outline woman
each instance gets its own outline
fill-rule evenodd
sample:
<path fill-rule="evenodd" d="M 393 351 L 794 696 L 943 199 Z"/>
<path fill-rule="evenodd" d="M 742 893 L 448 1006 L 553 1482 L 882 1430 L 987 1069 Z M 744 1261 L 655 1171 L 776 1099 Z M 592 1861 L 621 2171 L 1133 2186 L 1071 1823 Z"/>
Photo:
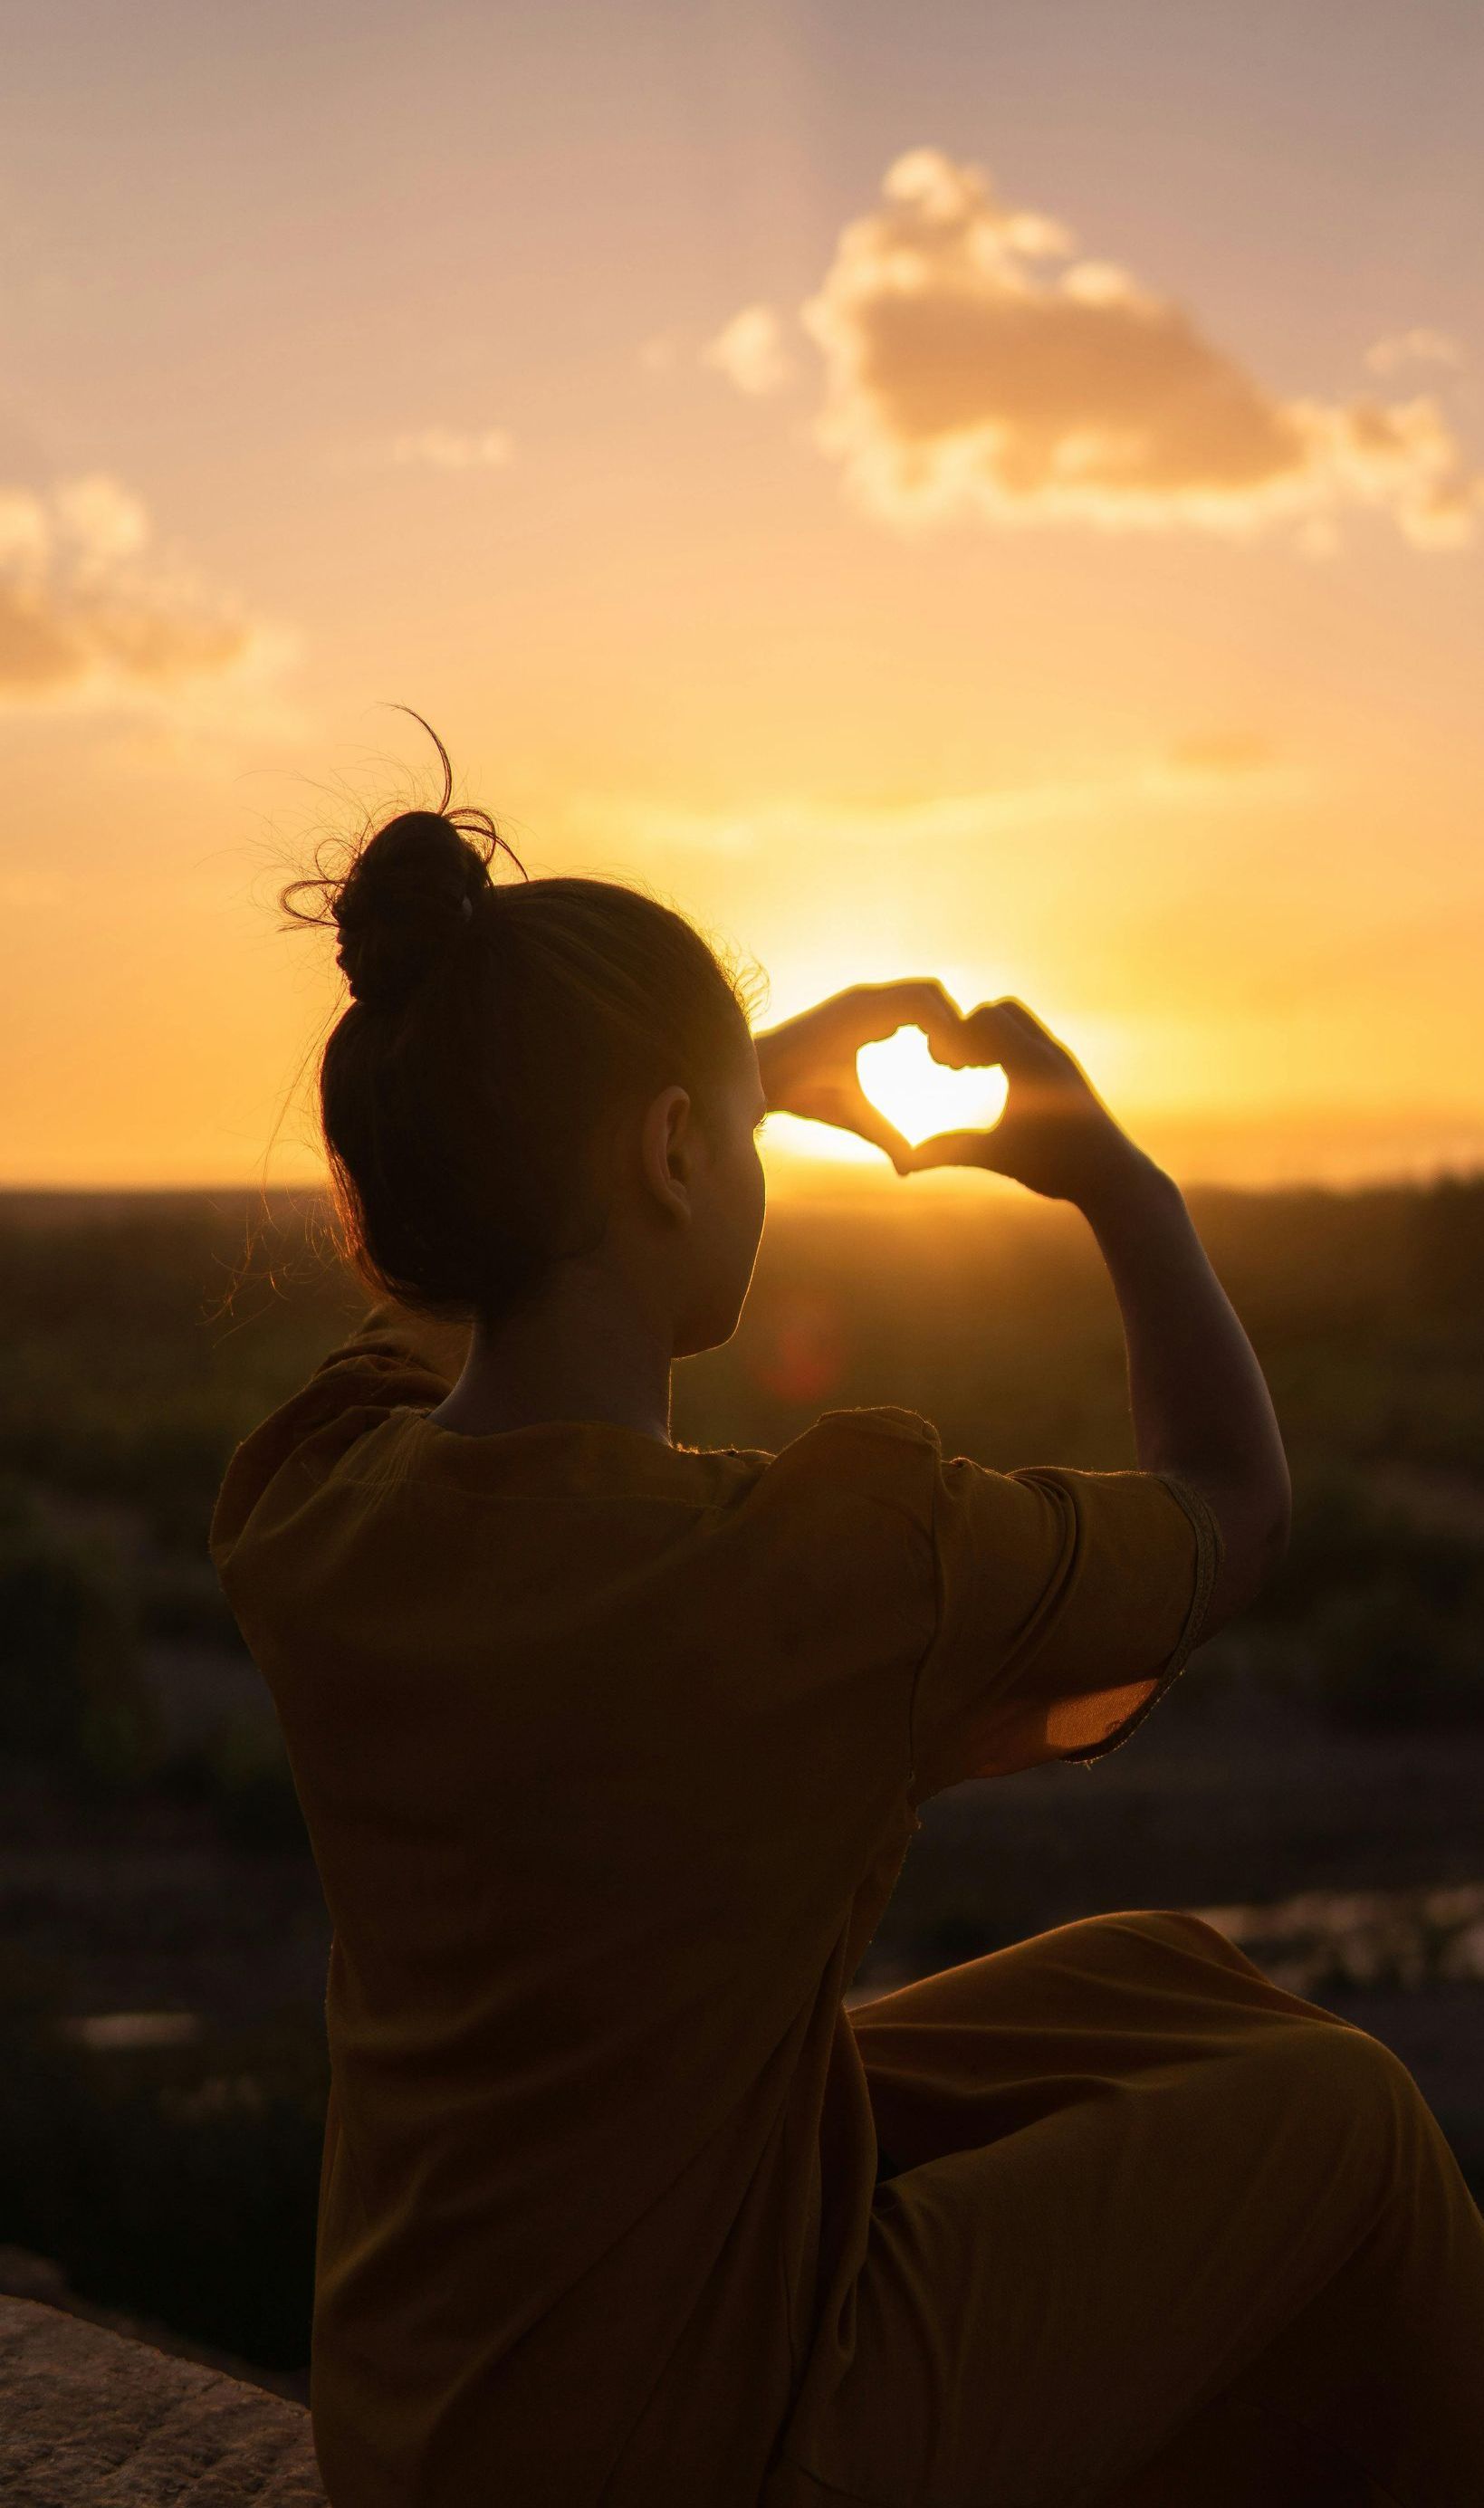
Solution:
<path fill-rule="evenodd" d="M 323 1133 L 353 1257 L 381 1303 L 231 1459 L 211 1532 L 222 1582 L 276 1698 L 334 1926 L 326 2008 L 333 2075 L 320 2193 L 312 2395 L 316 2449 L 336 2508 L 1053 2508 L 1053 2503 L 1382 2502 L 1448 2508 L 1484 2496 L 1484 2237 L 1447 2148 L 1404 2069 L 1372 2039 L 1274 1986 L 1219 1933 L 1178 1912 L 1098 1917 L 965 1964 L 846 2013 L 841 1997 L 885 1906 L 924 1798 L 962 1780 L 1099 1754 L 1126 1739 L 1204 1638 L 1253 1596 L 1285 1541 L 1288 1475 L 1262 1376 L 1170 1181 L 1124 1135 L 1067 1053 L 1014 1001 L 961 1014 L 929 981 L 854 990 L 754 1040 L 735 985 L 688 923 L 620 884 L 562 878 L 493 882 L 494 825 L 447 804 L 394 818 L 318 891 L 352 992 L 320 1066 Z M 1138 1470 L 995 1472 L 954 1457 L 912 1412 L 832 1411 L 778 1453 L 677 1447 L 670 1434 L 671 1361 L 727 1340 L 746 1297 L 764 1210 L 755 1127 L 774 1107 L 857 1128 L 911 1165 L 980 1163 L 1083 1210 L 1106 1258 L 1125 1320 Z M 998 1128 L 909 1149 L 860 1094 L 855 1051 L 911 1021 L 945 1063 L 1003 1063 L 1010 1096 Z"/>

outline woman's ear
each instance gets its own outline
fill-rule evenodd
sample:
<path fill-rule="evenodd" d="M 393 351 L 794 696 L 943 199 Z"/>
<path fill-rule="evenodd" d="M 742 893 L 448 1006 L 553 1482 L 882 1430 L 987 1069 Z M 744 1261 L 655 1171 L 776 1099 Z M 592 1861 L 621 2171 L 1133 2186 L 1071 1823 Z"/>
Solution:
<path fill-rule="evenodd" d="M 691 1215 L 691 1185 L 694 1146 L 694 1114 L 687 1091 L 674 1086 L 655 1095 L 645 1112 L 641 1139 L 641 1163 L 645 1181 L 660 1205 L 677 1220 L 687 1223 Z"/>

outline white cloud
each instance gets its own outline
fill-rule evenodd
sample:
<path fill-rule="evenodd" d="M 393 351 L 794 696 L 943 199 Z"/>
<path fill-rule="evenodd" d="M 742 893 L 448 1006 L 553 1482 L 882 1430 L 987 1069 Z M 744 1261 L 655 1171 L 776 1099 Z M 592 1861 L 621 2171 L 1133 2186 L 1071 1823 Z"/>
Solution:
<path fill-rule="evenodd" d="M 702 351 L 702 361 L 725 375 L 738 389 L 751 396 L 768 396 L 786 387 L 795 371 L 784 343 L 783 325 L 773 307 L 758 303 L 739 312 Z"/>
<path fill-rule="evenodd" d="M 1462 344 L 1450 335 L 1431 328 L 1416 327 L 1405 332 L 1377 340 L 1366 352 L 1365 362 L 1372 371 L 1388 375 L 1408 362 L 1434 363 L 1457 370 L 1465 363 Z"/>
<path fill-rule="evenodd" d="M 1255 802 L 1292 801 L 1307 787 L 1304 772 L 1284 761 L 1262 736 L 1239 728 L 1189 734 L 1160 750 L 1083 774 L 904 801 L 835 802 L 813 795 L 784 795 L 723 812 L 685 809 L 655 797 L 609 793 L 573 794 L 567 807 L 567 826 L 580 840 L 597 833 L 649 853 L 656 849 L 724 858 L 816 856 L 821 850 L 872 851 L 904 859 L 919 846 L 935 858 L 956 844 L 975 850 L 987 839 L 1111 819 L 1131 809 L 1251 808 Z"/>
<path fill-rule="evenodd" d="M 1110 530 L 1186 525 L 1241 535 L 1287 519 L 1317 553 L 1337 511 L 1364 505 L 1386 512 L 1418 546 L 1469 539 L 1484 494 L 1435 400 L 1325 402 L 1279 396 L 1255 380 L 1178 305 L 1152 292 L 1115 263 L 1077 256 L 1074 239 L 1057 221 L 1000 203 L 983 171 L 924 147 L 901 156 L 886 172 L 881 205 L 842 230 L 830 270 L 800 317 L 825 358 L 826 395 L 816 433 L 863 507 L 900 524 L 968 516 L 994 522 L 1077 521 Z"/>
<path fill-rule="evenodd" d="M 265 654 L 286 655 L 282 640 L 202 588 L 185 571 L 148 562 L 151 522 L 144 502 L 107 474 L 93 473 L 59 483 L 45 493 L 13 487 L 0 489 L 0 703 L 93 702 L 127 691 L 160 694 L 189 682 L 241 675 L 261 677 Z"/>
<path fill-rule="evenodd" d="M 506 430 L 492 427 L 481 430 L 458 430 L 440 424 L 394 436 L 389 448 L 390 459 L 398 465 L 418 464 L 446 471 L 465 471 L 478 468 L 502 467 L 513 458 L 513 441 Z"/>

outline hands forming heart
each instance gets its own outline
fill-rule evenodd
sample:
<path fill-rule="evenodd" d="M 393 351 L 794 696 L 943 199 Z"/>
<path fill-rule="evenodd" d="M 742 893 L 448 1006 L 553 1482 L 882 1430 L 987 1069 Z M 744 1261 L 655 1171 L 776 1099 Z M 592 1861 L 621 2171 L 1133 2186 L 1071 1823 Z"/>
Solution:
<path fill-rule="evenodd" d="M 850 988 L 754 1040 L 768 1107 L 845 1128 L 885 1151 L 902 1176 L 934 1165 L 975 1165 L 1007 1174 L 1043 1196 L 1082 1202 L 1143 1160 L 1067 1051 L 1020 1002 L 1006 998 L 962 1014 L 941 983 L 925 978 Z M 857 1064 L 861 1051 L 911 1025 L 921 1029 L 933 1061 L 953 1071 L 1003 1069 L 1007 1086 L 1003 1113 L 993 1126 L 945 1131 L 913 1144 L 869 1095 Z"/>
<path fill-rule="evenodd" d="M 924 979 L 852 987 L 755 1039 L 768 1107 L 849 1130 L 887 1153 L 900 1174 L 911 1171 L 913 1147 L 866 1093 L 856 1059 L 864 1047 L 886 1040 L 906 1025 L 921 1029 L 934 1061 L 957 1069 L 970 1060 L 962 1014 L 940 982 Z"/>

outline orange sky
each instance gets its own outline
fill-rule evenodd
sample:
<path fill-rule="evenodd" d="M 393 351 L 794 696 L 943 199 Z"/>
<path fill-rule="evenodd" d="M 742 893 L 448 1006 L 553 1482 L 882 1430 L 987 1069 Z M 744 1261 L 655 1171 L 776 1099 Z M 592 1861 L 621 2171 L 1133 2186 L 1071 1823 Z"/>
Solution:
<path fill-rule="evenodd" d="M 767 971 L 776 1016 L 854 978 L 936 972 L 966 1002 L 1013 989 L 1063 1030 L 1120 1114 L 1187 1179 L 1390 1174 L 1484 1160 L 1481 624 L 1484 18 L 1458 0 L 1365 16 L 1306 0 L 1216 13 L 1133 1 L 892 6 L 406 8 L 111 11 L 64 0 L 17 13 L 0 113 L 6 389 L 0 400 L 0 730 L 5 761 L 2 1182 L 18 1184 L 294 1182 L 315 1168 L 303 1111 L 271 1134 L 334 992 L 327 951 L 277 930 L 271 892 L 320 828 L 418 789 L 419 738 L 387 699 L 426 713 L 531 866 L 642 877 Z M 769 1156 L 790 1174 L 807 1138 L 781 1126 Z"/>

